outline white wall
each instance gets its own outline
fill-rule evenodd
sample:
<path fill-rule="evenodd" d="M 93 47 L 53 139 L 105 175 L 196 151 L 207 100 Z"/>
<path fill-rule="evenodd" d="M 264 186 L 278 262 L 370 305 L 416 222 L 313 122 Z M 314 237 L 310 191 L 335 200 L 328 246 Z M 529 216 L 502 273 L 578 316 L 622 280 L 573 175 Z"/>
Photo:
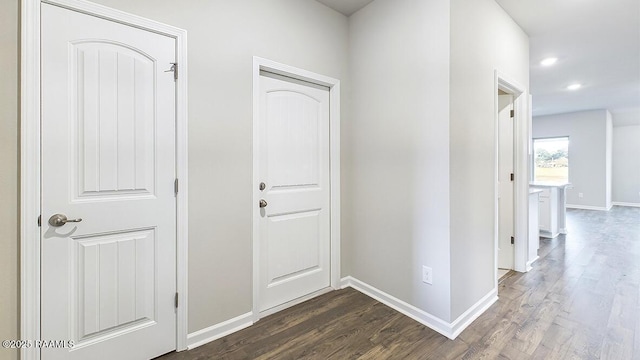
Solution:
<path fill-rule="evenodd" d="M 251 244 L 252 212 L 251 189 L 252 181 L 252 56 L 259 56 L 342 80 L 344 89 L 348 89 L 347 78 L 347 18 L 315 1 L 285 0 L 245 0 L 239 1 L 217 0 L 199 0 L 177 5 L 175 0 L 96 0 L 102 4 L 182 28 L 188 30 L 189 103 L 189 332 L 194 332 L 251 311 L 252 303 L 252 248 Z M 348 122 L 346 101 L 342 109 L 343 121 Z"/>
<path fill-rule="evenodd" d="M 607 209 L 610 209 L 612 205 L 612 168 L 613 134 L 613 123 L 611 114 L 607 110 L 606 115 L 606 124 L 605 122 L 606 130 L 605 134 L 606 138 L 605 143 L 606 153 L 605 157 L 606 165 L 606 175 L 605 179 L 606 183 L 605 188 L 606 194 L 605 205 Z"/>
<path fill-rule="evenodd" d="M 613 202 L 617 203 L 634 204 L 640 206 L 640 125 L 633 125 L 629 126 L 618 126 L 613 128 Z"/>
<path fill-rule="evenodd" d="M 494 191 L 495 159 L 495 105 L 494 70 L 498 70 L 527 90 L 529 86 L 529 68 L 528 37 L 494 0 L 451 0 L 451 95 L 450 102 L 451 120 L 450 124 L 451 200 L 451 245 L 452 319 L 456 318 L 484 296 L 494 289 L 495 279 L 494 232 L 494 203 L 496 195 Z M 523 123 L 517 136 L 523 138 L 526 146 L 528 125 Z"/>
<path fill-rule="evenodd" d="M 180 6 L 170 0 L 97 0 L 95 2 L 187 29 L 189 44 L 189 188 L 189 333 L 251 311 L 251 211 L 252 55 L 264 57 L 342 80 L 342 170 L 343 276 L 351 275 L 448 322 L 463 312 L 493 287 L 493 253 L 494 95 L 493 72 L 496 67 L 528 88 L 528 47 L 526 36 L 492 0 L 377 0 L 353 16 L 350 20 L 312 0 L 194 0 Z M 0 220 L 0 239 L 4 251 L 0 252 L 0 339 L 18 338 L 17 201 L 18 117 L 18 11 L 16 2 L 0 3 L 0 63 L 3 69 L 16 69 L 0 73 L 0 148 Z M 433 286 L 421 283 L 421 265 L 433 267 Z M 18 354 L 0 351 L 0 358 L 14 358 Z"/>
<path fill-rule="evenodd" d="M 449 159 L 448 155 L 449 40 L 449 1 L 401 0 L 377 0 L 350 17 L 350 42 L 351 115 L 344 125 L 344 137 L 348 139 L 343 148 L 344 179 L 343 192 L 343 241 L 347 241 L 348 274 L 418 308 L 447 321 L 450 317 L 449 250 Z M 421 280 L 422 265 L 433 267 L 433 285 L 424 284 Z"/>
<path fill-rule="evenodd" d="M 607 125 L 608 111 L 603 110 L 588 111 L 544 116 L 534 117 L 532 133 L 533 138 L 540 138 L 569 136 L 569 180 L 572 184 L 572 188 L 567 189 L 567 205 L 607 209 Z M 583 198 L 579 198 L 579 193 L 583 193 Z"/>
<path fill-rule="evenodd" d="M 640 108 L 627 108 L 623 109 L 617 109 L 614 111 L 612 111 L 613 122 L 613 126 L 616 127 L 621 126 L 640 125 Z"/>
<path fill-rule="evenodd" d="M 19 293 L 18 285 L 19 279 L 18 228 L 19 224 L 18 215 L 18 137 L 18 111 L 19 107 L 18 74 L 20 73 L 18 57 L 19 51 L 19 1 L 0 1 L 0 73 L 0 253 L 0 339 L 19 339 L 19 313 L 18 309 Z M 17 359 L 19 354 L 17 350 L 0 348 L 0 359 Z"/>

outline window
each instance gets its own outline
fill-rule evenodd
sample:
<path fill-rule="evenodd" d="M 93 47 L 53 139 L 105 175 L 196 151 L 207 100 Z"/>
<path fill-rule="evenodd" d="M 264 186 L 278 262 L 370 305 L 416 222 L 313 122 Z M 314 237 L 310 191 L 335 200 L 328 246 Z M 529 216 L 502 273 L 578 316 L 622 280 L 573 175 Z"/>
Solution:
<path fill-rule="evenodd" d="M 533 139 L 534 161 L 534 168 L 533 175 L 534 181 L 543 182 L 568 182 L 569 157 L 568 159 L 569 137 L 557 137 L 552 138 Z"/>

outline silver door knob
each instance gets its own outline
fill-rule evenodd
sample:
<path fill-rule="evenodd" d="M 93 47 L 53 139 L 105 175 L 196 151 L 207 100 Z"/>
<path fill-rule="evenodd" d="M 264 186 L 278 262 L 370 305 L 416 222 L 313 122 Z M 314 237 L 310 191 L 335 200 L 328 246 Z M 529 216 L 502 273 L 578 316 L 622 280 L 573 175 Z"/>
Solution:
<path fill-rule="evenodd" d="M 269 204 L 263 199 L 262 198 L 259 202 L 259 207 L 262 208 L 266 207 Z"/>
<path fill-rule="evenodd" d="M 69 222 L 81 222 L 83 218 L 73 219 L 68 219 L 66 215 L 60 214 L 56 214 L 52 216 L 51 216 L 48 222 L 51 226 L 56 227 L 60 227 L 64 225 Z"/>

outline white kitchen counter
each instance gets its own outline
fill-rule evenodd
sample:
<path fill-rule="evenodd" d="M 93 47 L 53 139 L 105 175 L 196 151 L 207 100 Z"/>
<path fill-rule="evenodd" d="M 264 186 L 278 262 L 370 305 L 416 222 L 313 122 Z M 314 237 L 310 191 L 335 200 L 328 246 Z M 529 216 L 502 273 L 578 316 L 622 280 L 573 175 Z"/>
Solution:
<path fill-rule="evenodd" d="M 561 234 L 567 234 L 566 223 L 566 188 L 571 183 L 536 182 L 530 182 L 530 190 L 539 191 L 539 222 L 540 236 L 549 238 L 553 238 Z"/>

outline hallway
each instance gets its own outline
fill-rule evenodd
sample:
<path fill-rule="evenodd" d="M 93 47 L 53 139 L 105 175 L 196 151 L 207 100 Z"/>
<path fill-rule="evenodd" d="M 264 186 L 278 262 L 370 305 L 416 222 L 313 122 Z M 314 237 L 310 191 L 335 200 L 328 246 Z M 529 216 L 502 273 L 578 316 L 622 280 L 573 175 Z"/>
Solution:
<path fill-rule="evenodd" d="M 507 276 L 499 285 L 499 301 L 480 317 L 455 340 L 451 341 L 388 307 L 352 289 L 335 291 L 263 319 L 251 327 L 190 351 L 165 355 L 162 360 L 187 359 L 498 359 L 640 359 L 640 208 L 616 207 L 609 211 L 567 210 L 569 234 L 552 239 L 541 239 L 540 258 L 530 273 Z"/>

